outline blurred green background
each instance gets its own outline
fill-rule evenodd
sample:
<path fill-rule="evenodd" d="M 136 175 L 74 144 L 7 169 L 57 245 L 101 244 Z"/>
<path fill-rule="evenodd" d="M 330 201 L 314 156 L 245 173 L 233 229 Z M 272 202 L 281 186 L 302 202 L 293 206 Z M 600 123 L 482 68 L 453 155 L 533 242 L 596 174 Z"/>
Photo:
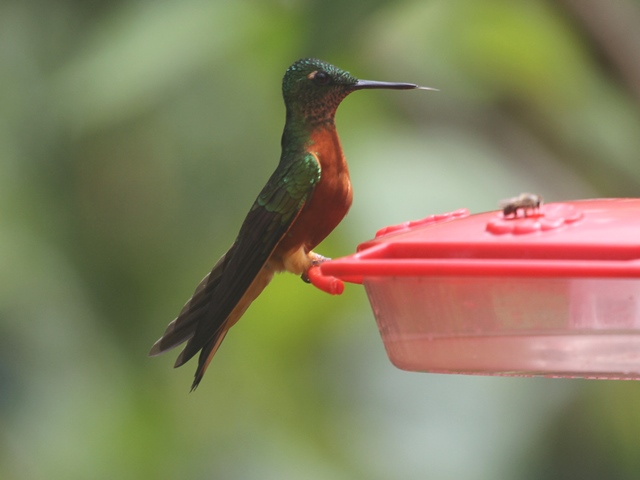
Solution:
<path fill-rule="evenodd" d="M 173 371 L 174 353 L 150 360 L 145 354 L 234 237 L 251 203 L 277 164 L 284 112 L 279 85 L 285 69 L 297 58 L 316 55 L 366 79 L 412 82 L 439 88 L 441 92 L 357 92 L 339 108 L 337 122 L 356 193 L 351 214 L 317 251 L 332 257 L 347 255 L 382 226 L 466 207 L 473 212 L 495 209 L 499 200 L 528 190 L 541 194 L 547 201 L 604 196 L 638 196 L 640 189 L 640 3 L 636 1 L 385 0 L 153 1 L 4 0 L 0 7 L 0 479 L 471 479 L 635 479 L 640 477 L 640 383 L 431 375 L 401 372 L 389 364 L 362 286 L 349 285 L 342 297 L 329 297 L 290 275 L 279 275 L 227 337 L 198 391 L 188 394 L 195 364 Z"/>

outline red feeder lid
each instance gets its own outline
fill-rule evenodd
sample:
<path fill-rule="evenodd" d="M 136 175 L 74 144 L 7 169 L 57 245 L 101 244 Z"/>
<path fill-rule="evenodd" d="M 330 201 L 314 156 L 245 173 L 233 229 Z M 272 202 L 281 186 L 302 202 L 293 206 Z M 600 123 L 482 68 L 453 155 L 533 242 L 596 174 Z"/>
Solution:
<path fill-rule="evenodd" d="M 510 276 L 640 277 L 640 199 L 598 199 L 546 204 L 532 213 L 517 211 L 515 216 L 505 216 L 502 211 L 490 212 L 472 215 L 466 210 L 428 217 L 422 220 L 385 228 L 379 231 L 375 239 L 362 243 L 357 254 L 322 264 L 322 274 L 360 283 L 365 276 L 431 276 L 435 275 Z"/>

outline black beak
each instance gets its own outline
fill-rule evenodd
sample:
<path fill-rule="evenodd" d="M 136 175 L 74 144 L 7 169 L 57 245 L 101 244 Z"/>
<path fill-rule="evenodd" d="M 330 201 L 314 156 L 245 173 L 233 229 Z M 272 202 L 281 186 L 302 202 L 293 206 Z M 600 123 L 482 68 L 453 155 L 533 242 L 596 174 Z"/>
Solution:
<path fill-rule="evenodd" d="M 353 90 L 370 89 L 390 89 L 405 90 L 414 89 L 431 90 L 436 91 L 438 90 L 433 88 L 427 87 L 423 87 L 415 84 L 403 83 L 382 82 L 376 81 L 362 80 L 358 80 L 356 84 L 351 87 Z"/>

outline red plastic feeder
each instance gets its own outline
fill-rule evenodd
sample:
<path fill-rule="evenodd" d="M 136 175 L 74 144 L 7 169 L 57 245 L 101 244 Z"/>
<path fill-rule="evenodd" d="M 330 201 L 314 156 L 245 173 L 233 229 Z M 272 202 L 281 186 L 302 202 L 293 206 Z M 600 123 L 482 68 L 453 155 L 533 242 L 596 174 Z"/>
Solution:
<path fill-rule="evenodd" d="M 544 205 L 532 212 L 516 211 L 516 215 L 506 216 L 500 211 L 472 215 L 463 210 L 383 229 L 374 239 L 360 245 L 356 254 L 321 264 L 321 277 L 334 286 L 342 280 L 364 284 L 390 360 L 401 369 L 416 371 L 494 375 L 574 377 L 610 379 L 640 379 L 640 199 L 597 199 Z"/>

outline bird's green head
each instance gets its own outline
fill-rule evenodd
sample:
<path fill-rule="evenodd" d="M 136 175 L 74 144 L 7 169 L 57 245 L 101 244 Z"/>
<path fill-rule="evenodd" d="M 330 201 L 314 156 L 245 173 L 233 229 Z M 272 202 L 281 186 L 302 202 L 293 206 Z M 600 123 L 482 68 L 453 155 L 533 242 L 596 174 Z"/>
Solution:
<path fill-rule="evenodd" d="M 320 123 L 332 119 L 339 104 L 353 89 L 358 80 L 349 73 L 330 64 L 314 58 L 300 59 L 288 68 L 283 79 L 283 95 L 288 115 L 292 114 L 297 118 L 306 120 L 310 123 Z"/>
<path fill-rule="evenodd" d="M 356 90 L 377 88 L 398 89 L 408 89 L 423 88 L 413 84 L 378 82 L 357 79 L 348 72 L 326 62 L 312 58 L 306 58 L 297 61 L 288 68 L 283 79 L 283 95 L 287 111 L 288 119 L 302 120 L 309 124 L 317 124 L 332 122 L 337 108 L 342 100 L 350 93 Z"/>

